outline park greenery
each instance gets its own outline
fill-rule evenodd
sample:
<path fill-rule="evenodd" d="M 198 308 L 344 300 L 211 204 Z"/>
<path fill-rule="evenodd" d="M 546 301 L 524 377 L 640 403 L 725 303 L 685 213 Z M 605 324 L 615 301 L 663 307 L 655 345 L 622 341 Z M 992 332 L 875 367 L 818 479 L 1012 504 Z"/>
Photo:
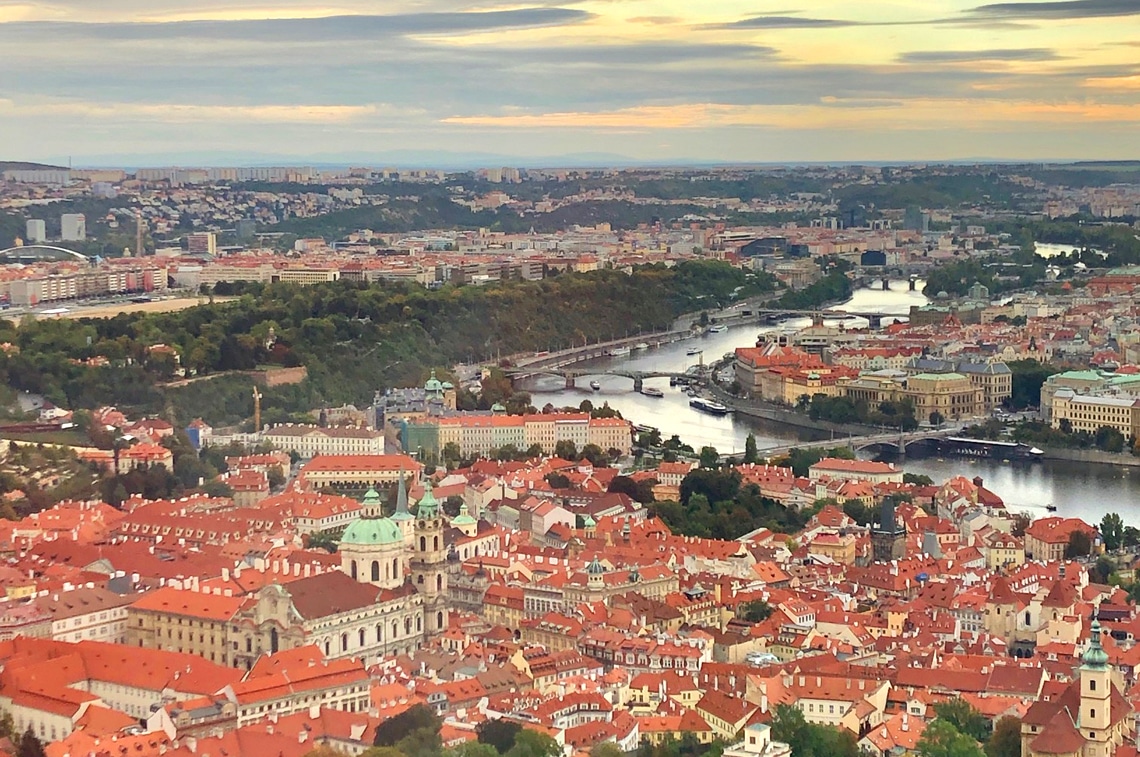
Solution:
<path fill-rule="evenodd" d="M 306 367 L 308 377 L 296 384 L 264 389 L 263 417 L 267 423 L 302 419 L 313 406 L 368 403 L 377 388 L 422 383 L 433 367 L 492 360 L 671 328 L 677 316 L 774 288 L 766 274 L 750 274 L 718 261 L 690 261 L 674 267 L 646 266 L 629 273 L 613 270 L 563 274 L 540 281 L 507 280 L 482 287 L 447 285 L 435 291 L 404 283 L 335 282 L 307 287 L 288 284 L 245 285 L 235 300 L 210 303 L 178 312 L 121 314 L 111 319 L 26 320 L 0 323 L 0 340 L 17 348 L 0 355 L 0 377 L 6 385 L 42 395 L 60 406 L 78 409 L 113 404 L 127 410 L 163 414 L 179 425 L 200 416 L 212 424 L 233 424 L 252 415 L 252 371 L 269 367 Z M 175 382 L 181 369 L 210 381 Z M 175 353 L 153 347 L 169 345 Z"/>
<path fill-rule="evenodd" d="M 800 398 L 796 406 L 798 410 L 806 411 L 812 420 L 821 420 L 839 424 L 858 424 L 887 427 L 907 432 L 917 429 L 919 424 L 913 402 L 909 397 L 898 401 L 885 401 L 876 405 L 872 405 L 865 401 L 846 397 L 817 394 L 809 398 L 806 394 Z"/>
<path fill-rule="evenodd" d="M 775 533 L 794 533 L 800 530 L 823 505 L 822 501 L 809 508 L 793 509 L 762 495 L 757 485 L 744 483 L 739 472 L 730 468 L 703 466 L 693 470 L 681 481 L 679 501 L 656 501 L 649 504 L 650 512 L 664 521 L 674 533 L 689 536 L 733 540 L 760 528 L 766 528 Z M 806 476 L 809 467 L 824 457 L 843 457 L 849 459 L 854 456 L 847 447 L 829 450 L 812 449 L 808 450 L 794 449 L 786 456 L 772 461 L 776 465 L 791 468 L 796 476 Z"/>

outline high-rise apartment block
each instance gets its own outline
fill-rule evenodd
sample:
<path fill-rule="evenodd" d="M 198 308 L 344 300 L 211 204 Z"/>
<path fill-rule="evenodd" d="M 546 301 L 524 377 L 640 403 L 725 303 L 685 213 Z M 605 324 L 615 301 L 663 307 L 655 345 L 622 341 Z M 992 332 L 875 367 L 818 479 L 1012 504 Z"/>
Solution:
<path fill-rule="evenodd" d="M 63 214 L 61 217 L 61 237 L 63 241 L 86 241 L 86 220 L 84 214 Z"/>
<path fill-rule="evenodd" d="M 41 219 L 28 219 L 26 223 L 26 241 L 31 244 L 39 244 L 45 242 L 47 238 L 45 221 Z"/>

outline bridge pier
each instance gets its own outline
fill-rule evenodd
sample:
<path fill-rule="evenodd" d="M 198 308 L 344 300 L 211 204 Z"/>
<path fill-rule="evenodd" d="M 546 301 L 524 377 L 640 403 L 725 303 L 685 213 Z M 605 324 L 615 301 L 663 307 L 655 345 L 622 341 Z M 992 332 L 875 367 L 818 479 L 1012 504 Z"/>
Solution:
<path fill-rule="evenodd" d="M 641 392 L 643 388 L 644 382 L 643 378 L 639 377 L 634 378 L 633 382 L 634 392 Z"/>
<path fill-rule="evenodd" d="M 889 276 L 882 279 L 882 287 L 883 291 L 889 291 L 890 280 Z"/>
<path fill-rule="evenodd" d="M 910 278 L 908 283 L 909 285 L 909 291 L 916 291 L 917 278 Z"/>
<path fill-rule="evenodd" d="M 869 328 L 873 330 L 881 329 L 882 323 L 882 317 L 876 314 L 867 316 L 869 324 Z"/>
<path fill-rule="evenodd" d="M 566 375 L 565 378 L 565 389 L 571 389 L 575 388 L 575 377 L 572 375 Z"/>

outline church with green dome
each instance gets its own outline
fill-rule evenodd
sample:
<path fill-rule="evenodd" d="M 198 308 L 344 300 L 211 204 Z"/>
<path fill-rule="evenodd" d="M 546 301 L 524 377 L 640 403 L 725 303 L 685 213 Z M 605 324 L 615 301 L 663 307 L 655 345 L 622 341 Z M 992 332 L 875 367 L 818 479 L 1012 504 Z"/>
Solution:
<path fill-rule="evenodd" d="M 360 516 L 347 526 L 340 541 L 339 551 L 343 571 L 358 581 L 370 583 L 381 588 L 396 588 L 404 583 L 409 558 L 404 531 L 394 519 L 384 516 L 381 495 L 372 487 L 364 497 Z M 404 485 L 402 475 L 398 487 L 403 493 Z"/>

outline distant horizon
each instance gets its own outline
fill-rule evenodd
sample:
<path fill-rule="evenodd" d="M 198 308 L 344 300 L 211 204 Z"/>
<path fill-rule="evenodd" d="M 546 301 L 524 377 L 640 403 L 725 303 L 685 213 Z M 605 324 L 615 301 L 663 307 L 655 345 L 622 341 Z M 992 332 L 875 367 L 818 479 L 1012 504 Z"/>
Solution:
<path fill-rule="evenodd" d="M 414 161 L 378 156 L 333 159 L 302 155 L 258 156 L 244 160 L 232 157 L 211 158 L 207 155 L 187 157 L 156 155 L 123 156 L 121 160 L 101 156 L 81 161 L 52 161 L 17 159 L 0 159 L 0 164 L 30 164 L 58 170 L 135 170 L 155 168 L 173 168 L 196 169 L 224 168 L 310 167 L 319 170 L 340 170 L 354 168 L 417 170 L 442 170 L 452 172 L 466 172 L 489 168 L 511 167 L 525 170 L 688 169 L 765 169 L 787 167 L 893 167 L 933 166 L 1034 165 L 1059 166 L 1140 165 L 1140 159 L 1131 158 L 1103 159 L 1065 158 L 1018 159 L 996 157 L 984 158 L 861 160 L 720 161 L 696 159 L 679 159 L 672 161 L 651 161 L 613 155 L 608 162 L 584 160 L 585 156 L 515 156 L 507 155 L 460 158 L 458 154 L 441 153 L 439 158 Z"/>
<path fill-rule="evenodd" d="M 120 163 L 129 154 L 142 156 L 227 154 L 363 156 L 376 153 L 503 155 L 522 165 L 546 164 L 546 156 L 611 155 L 639 165 L 712 164 L 806 164 L 1095 161 L 1140 154 L 1140 3 L 1130 0 L 905 0 L 877 5 L 824 0 L 789 5 L 783 0 L 725 0 L 687 5 L 670 0 L 483 0 L 336 0 L 166 0 L 158 5 L 137 0 L 25 0 L 0 4 L 0 40 L 9 74 L 0 104 L 0 143 L 13 153 L 58 163 L 73 155 L 86 164 Z"/>

